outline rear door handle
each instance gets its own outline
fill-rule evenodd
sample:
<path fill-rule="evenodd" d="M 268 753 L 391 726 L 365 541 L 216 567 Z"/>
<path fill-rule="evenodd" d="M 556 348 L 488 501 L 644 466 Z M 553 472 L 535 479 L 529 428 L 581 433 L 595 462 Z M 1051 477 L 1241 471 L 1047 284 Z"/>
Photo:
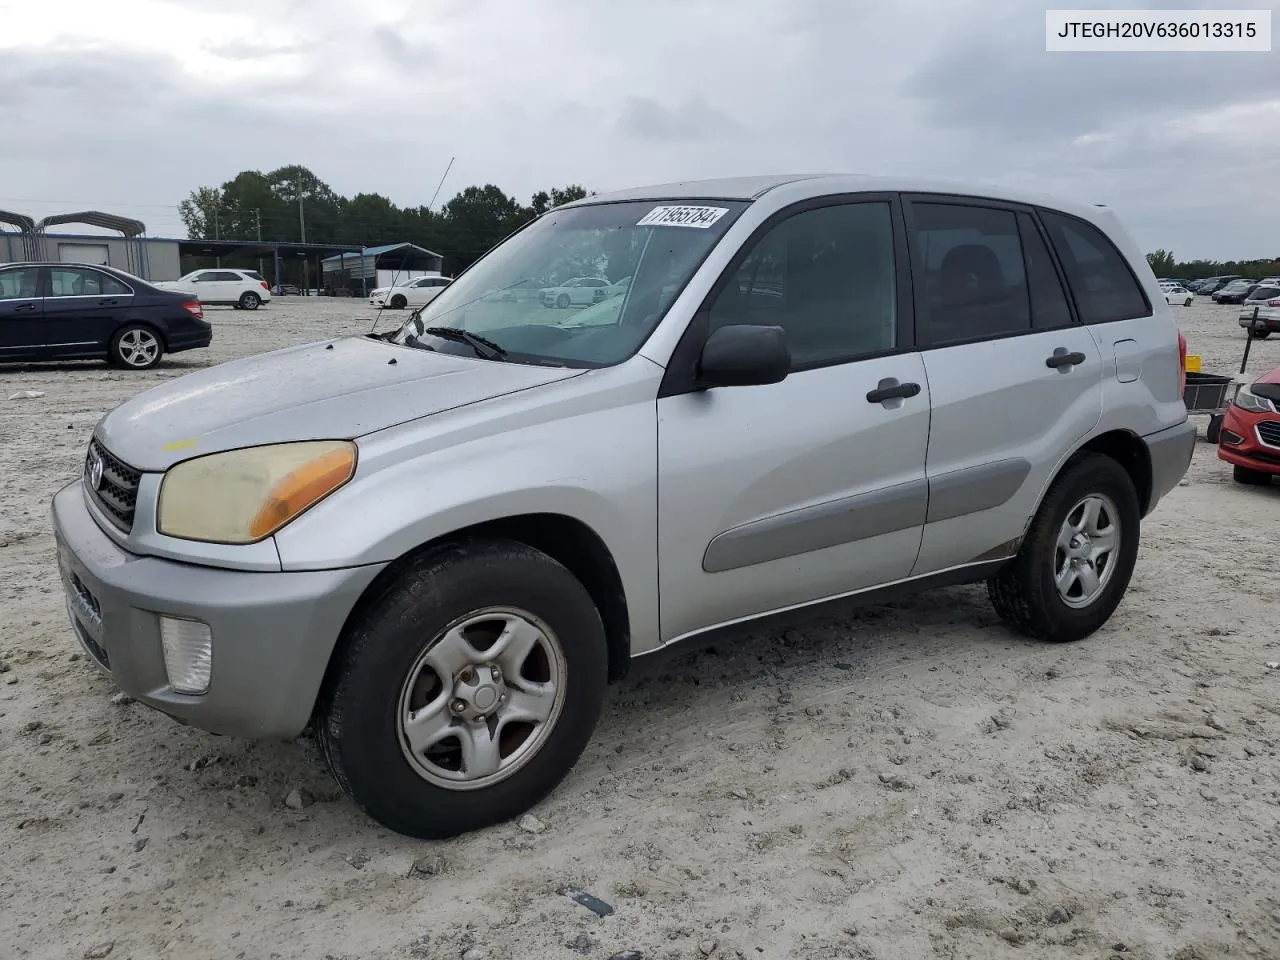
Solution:
<path fill-rule="evenodd" d="M 1045 360 L 1046 366 L 1057 369 L 1062 367 L 1082 364 L 1086 359 L 1086 355 L 1082 352 L 1077 351 L 1073 352 L 1067 352 L 1066 348 L 1055 348 L 1053 355 Z"/>
<path fill-rule="evenodd" d="M 900 383 L 894 378 L 886 378 L 879 381 L 877 388 L 865 394 L 868 403 L 884 403 L 890 400 L 911 398 L 919 394 L 921 389 L 918 383 L 910 382 Z"/>
<path fill-rule="evenodd" d="M 98 301 L 98 305 L 115 305 L 119 302 L 115 299 L 105 299 Z"/>

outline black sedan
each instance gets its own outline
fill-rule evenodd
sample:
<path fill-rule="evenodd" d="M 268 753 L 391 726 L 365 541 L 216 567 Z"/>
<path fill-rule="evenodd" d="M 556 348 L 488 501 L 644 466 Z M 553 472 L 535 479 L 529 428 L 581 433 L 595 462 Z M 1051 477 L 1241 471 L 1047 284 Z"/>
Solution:
<path fill-rule="evenodd" d="M 76 359 L 106 359 L 117 365 L 138 371 L 156 366 L 163 354 L 210 346 L 213 330 L 204 317 L 200 301 L 191 294 L 161 290 L 135 276 L 110 267 L 84 264 L 27 262 L 0 265 L 0 363 Z"/>

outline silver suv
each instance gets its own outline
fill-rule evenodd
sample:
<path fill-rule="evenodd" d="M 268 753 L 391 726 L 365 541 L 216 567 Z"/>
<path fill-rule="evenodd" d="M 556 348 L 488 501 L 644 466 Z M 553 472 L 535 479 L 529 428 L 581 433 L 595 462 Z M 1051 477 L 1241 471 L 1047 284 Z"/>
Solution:
<path fill-rule="evenodd" d="M 71 622 L 82 645 L 126 692 L 183 722 L 234 737 L 292 738 L 312 723 L 339 784 L 380 823 L 414 837 L 444 837 L 515 817 L 550 792 L 576 763 L 600 715 L 607 682 L 623 677 L 630 659 L 696 635 L 844 597 L 874 599 L 942 584 L 985 581 L 995 610 L 1015 629 L 1048 641 L 1079 640 L 1103 626 L 1122 599 L 1138 556 L 1140 521 L 1187 470 L 1195 440 L 1182 399 L 1178 335 L 1150 267 L 1108 209 L 962 185 L 846 176 L 795 176 L 684 183 L 596 196 L 550 211 L 504 241 L 393 331 L 305 345 L 222 364 L 154 387 L 107 414 L 93 432 L 82 477 L 55 494 L 53 517 Z M 543 287 L 581 276 L 631 280 L 606 299 L 568 312 L 501 295 L 536 278 Z"/>

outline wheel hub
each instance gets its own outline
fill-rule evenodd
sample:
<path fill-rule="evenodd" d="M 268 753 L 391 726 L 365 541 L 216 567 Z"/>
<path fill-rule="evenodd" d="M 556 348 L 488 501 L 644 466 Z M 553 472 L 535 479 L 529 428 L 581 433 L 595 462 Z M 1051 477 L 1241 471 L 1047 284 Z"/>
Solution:
<path fill-rule="evenodd" d="M 469 667 L 460 673 L 453 685 L 451 710 L 455 716 L 469 723 L 482 723 L 508 700 L 507 687 L 500 668 L 495 664 L 483 664 L 477 667 Z"/>

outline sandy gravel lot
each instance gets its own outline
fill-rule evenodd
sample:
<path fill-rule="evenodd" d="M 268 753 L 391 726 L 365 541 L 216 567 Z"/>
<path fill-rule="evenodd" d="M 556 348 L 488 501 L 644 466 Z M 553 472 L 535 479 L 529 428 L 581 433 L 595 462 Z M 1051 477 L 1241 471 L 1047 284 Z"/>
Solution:
<path fill-rule="evenodd" d="M 415 843 L 377 828 L 340 797 L 309 742 L 245 744 L 186 729 L 139 705 L 113 703 L 114 688 L 77 655 L 57 581 L 47 505 L 56 488 L 77 474 L 90 431 L 100 415 L 142 388 L 213 362 L 335 334 L 365 332 L 371 312 L 359 302 L 288 299 L 252 315 L 212 308 L 216 344 L 139 375 L 92 364 L 0 369 L 0 958 L 71 958 L 608 958 L 629 950 L 649 958 L 1111 958 L 1153 960 L 1280 957 L 1280 673 L 1279 596 L 1280 487 L 1245 489 L 1202 443 L 1188 477 L 1145 524 L 1142 556 L 1129 595 L 1105 632 L 1069 648 L 1024 641 L 1000 628 L 980 588 L 961 588 L 641 664 L 611 695 L 597 737 L 568 782 L 535 812 L 546 830 L 532 834 L 511 823 L 449 843 Z M 1203 303 L 1174 311 L 1208 371 L 1234 373 L 1244 342 L 1232 308 Z M 614 906 L 603 919 L 557 892 L 571 883 Z M 1258 343 L 1250 371 L 1280 364 L 1280 343 Z M 7 400 L 19 390 L 44 391 L 39 399 Z"/>

